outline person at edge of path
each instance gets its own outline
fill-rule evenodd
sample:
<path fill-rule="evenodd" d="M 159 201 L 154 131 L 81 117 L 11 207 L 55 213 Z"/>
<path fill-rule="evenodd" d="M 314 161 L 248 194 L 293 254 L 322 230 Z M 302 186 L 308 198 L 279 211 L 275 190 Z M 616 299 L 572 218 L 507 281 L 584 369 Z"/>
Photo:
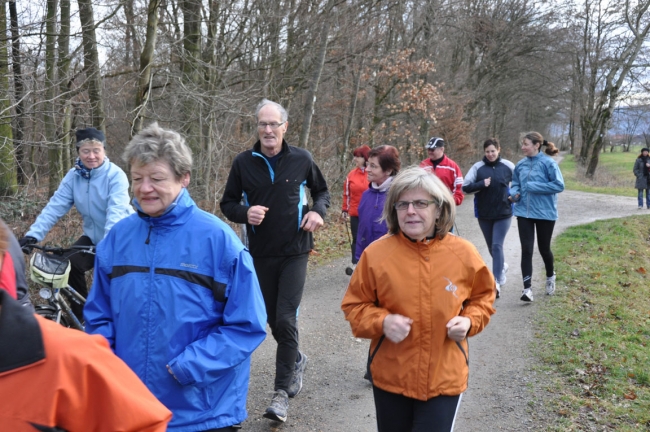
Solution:
<path fill-rule="evenodd" d="M 388 228 L 385 221 L 381 218 L 389 187 L 401 167 L 398 150 L 394 147 L 389 145 L 383 145 L 372 149 L 369 154 L 367 172 L 367 180 L 370 184 L 369 188 L 363 193 L 359 206 L 359 225 L 355 256 L 357 261 L 367 246 L 388 232 Z"/>
<path fill-rule="evenodd" d="M 470 242 L 449 232 L 454 222 L 456 209 L 452 195 L 441 181 L 420 168 L 412 167 L 400 172 L 391 185 L 382 216 L 388 222 L 389 234 L 369 245 L 362 255 L 342 301 L 342 309 L 355 337 L 371 339 L 371 356 L 367 364 L 372 377 L 378 432 L 407 431 L 452 431 L 462 395 L 468 386 L 469 357 L 467 337 L 481 333 L 494 313 L 495 283 L 492 274 L 476 249 Z"/>
<path fill-rule="evenodd" d="M 424 169 L 433 173 L 445 184 L 453 195 L 455 204 L 460 206 L 465 198 L 462 190 L 463 180 L 462 172 L 456 162 L 444 154 L 445 148 L 445 142 L 442 138 L 436 137 L 432 137 L 426 145 L 428 157 L 421 162 L 419 166 Z"/>
<path fill-rule="evenodd" d="M 512 204 L 509 200 L 509 189 L 515 164 L 500 157 L 501 148 L 497 138 L 489 138 L 483 143 L 484 155 L 483 159 L 472 166 L 464 178 L 462 190 L 467 194 L 475 194 L 475 211 L 479 226 L 484 236 L 489 252 L 492 257 L 492 271 L 496 281 L 496 298 L 500 297 L 501 289 L 506 282 L 506 274 L 508 266 L 504 259 L 503 245 L 510 226 L 513 212 Z"/>
<path fill-rule="evenodd" d="M 266 337 L 264 304 L 250 254 L 230 227 L 214 215 L 200 209 L 187 192 L 192 166 L 192 154 L 181 135 L 152 123 L 135 136 L 126 147 L 123 157 L 130 167 L 136 213 L 117 223 L 97 248 L 94 282 L 84 311 L 87 332 L 104 336 L 117 356 L 122 358 L 151 391 L 173 414 L 168 431 L 236 431 L 247 417 L 246 404 L 249 383 L 251 355 Z"/>
<path fill-rule="evenodd" d="M 14 276 L 18 301 L 24 306 L 29 307 L 33 312 L 33 306 L 30 299 L 29 292 L 29 288 L 26 276 L 25 263 L 24 257 L 21 248 L 20 244 L 7 225 L 0 221 L 0 229 L 6 232 L 8 246 L 7 247 L 7 252 L 11 255 L 11 259 L 14 270 Z"/>
<path fill-rule="evenodd" d="M 643 191 L 645 190 L 646 205 L 649 210 L 650 208 L 650 163 L 649 148 L 643 148 L 640 154 L 637 158 L 634 165 L 633 172 L 636 177 L 635 187 L 638 191 L 638 209 L 643 209 Z"/>
<path fill-rule="evenodd" d="M 257 131 L 259 139 L 252 148 L 237 155 L 232 164 L 220 206 L 224 215 L 233 222 L 246 225 L 251 253 L 264 298 L 270 328 L 277 343 L 274 393 L 271 403 L 262 416 L 282 423 L 286 421 L 290 397 L 295 397 L 302 389 L 304 371 L 308 360 L 306 355 L 299 350 L 297 316 L 304 288 L 309 254 L 313 247 L 313 233 L 323 225 L 323 219 L 330 204 L 330 196 L 324 177 L 308 151 L 288 145 L 284 138 L 288 125 L 288 114 L 280 104 L 263 98 L 256 108 Z M 309 208 L 305 187 L 309 188 L 313 206 Z"/>
<path fill-rule="evenodd" d="M 164 432 L 172 414 L 151 393 L 128 367 L 112 353 L 105 339 L 64 327 L 37 315 L 16 300 L 15 274 L 11 255 L 7 250 L 12 233 L 0 228 L 0 401 L 0 428 L 4 431 L 20 432 L 57 431 L 81 432 L 86 431 Z"/>
<path fill-rule="evenodd" d="M 558 165 L 551 156 L 556 155 L 559 151 L 552 142 L 547 142 L 539 132 L 529 132 L 524 135 L 521 148 L 525 157 L 516 164 L 513 174 L 509 200 L 514 203 L 514 217 L 516 215 L 522 252 L 521 261 L 521 269 L 524 287 L 522 292 L 521 301 L 533 302 L 532 278 L 533 268 L 533 254 L 536 232 L 538 248 L 544 262 L 546 273 L 546 283 L 545 287 L 547 295 L 552 295 L 555 290 L 554 256 L 551 250 L 551 241 L 555 222 L 558 217 L 557 194 L 564 190 L 564 180 Z M 542 146 L 546 147 L 545 154 L 540 150 Z"/>
<path fill-rule="evenodd" d="M 83 218 L 83 235 L 75 242 L 73 246 L 89 246 L 98 244 L 118 221 L 134 212 L 130 204 L 128 179 L 123 170 L 108 159 L 105 152 L 106 139 L 103 132 L 92 127 L 76 131 L 76 145 L 78 156 L 72 169 L 67 173 L 56 191 L 23 238 L 19 240 L 21 247 L 42 241 L 55 224 L 74 206 Z M 69 276 L 69 285 L 85 298 L 88 294 L 85 272 L 92 269 L 94 264 L 94 255 L 72 250 L 64 255 L 71 262 L 71 270 Z M 72 300 L 70 305 L 73 312 L 81 321 L 83 312 L 83 306 Z M 29 253 L 29 249 L 23 248 L 24 252 Z"/>
<path fill-rule="evenodd" d="M 346 272 L 351 273 L 358 261 L 355 255 L 359 222 L 359 217 L 358 208 L 362 195 L 369 187 L 366 174 L 366 167 L 371 149 L 368 145 L 363 145 L 354 149 L 353 154 L 353 159 L 356 167 L 350 171 L 346 177 L 343 188 L 342 211 L 341 216 L 343 220 L 349 219 L 351 232 L 351 256 L 352 267 L 346 268 Z"/>

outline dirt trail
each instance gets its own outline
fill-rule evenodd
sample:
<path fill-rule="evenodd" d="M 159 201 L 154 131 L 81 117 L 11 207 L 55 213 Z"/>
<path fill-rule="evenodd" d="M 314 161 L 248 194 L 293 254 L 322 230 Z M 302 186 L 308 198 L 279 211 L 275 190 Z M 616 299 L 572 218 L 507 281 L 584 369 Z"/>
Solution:
<path fill-rule="evenodd" d="M 340 301 L 349 281 L 344 272 L 348 259 L 340 259 L 331 264 L 310 270 L 300 311 L 301 348 L 309 357 L 303 390 L 296 398 L 291 400 L 288 421 L 282 425 L 261 417 L 270 400 L 273 388 L 275 342 L 270 334 L 253 356 L 251 380 L 248 402 L 249 418 L 243 425 L 245 431 L 377 431 L 371 387 L 363 377 L 369 341 L 354 339 L 340 309 Z M 544 395 L 541 389 L 544 377 L 530 371 L 529 364 L 536 361 L 530 347 L 535 330 L 535 315 L 538 305 L 545 302 L 543 264 L 539 255 L 535 250 L 533 284 L 535 303 L 524 303 L 519 300 L 521 291 L 520 250 L 516 221 L 514 217 L 504 247 L 506 260 L 510 265 L 507 284 L 503 288 L 502 297 L 496 301 L 497 312 L 484 332 L 470 339 L 470 379 L 468 391 L 464 394 L 455 430 L 461 432 L 488 430 L 518 431 L 525 430 L 541 430 L 552 415 L 540 409 L 540 400 Z M 647 213 L 647 210 L 637 210 L 636 198 L 611 196 L 565 191 L 559 195 L 559 217 L 554 234 L 558 235 L 568 227 L 598 220 Z M 471 195 L 458 209 L 457 223 L 459 235 L 473 242 L 489 265 L 491 260 L 477 222 L 473 215 Z"/>

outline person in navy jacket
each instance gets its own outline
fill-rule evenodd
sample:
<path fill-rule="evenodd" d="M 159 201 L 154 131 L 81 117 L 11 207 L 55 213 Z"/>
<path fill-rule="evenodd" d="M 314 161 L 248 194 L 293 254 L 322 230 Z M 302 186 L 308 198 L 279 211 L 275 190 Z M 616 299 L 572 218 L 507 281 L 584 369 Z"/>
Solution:
<path fill-rule="evenodd" d="M 187 191 L 192 165 L 192 153 L 178 132 L 162 129 L 155 122 L 134 137 L 125 149 L 124 158 L 129 164 L 137 213 L 117 223 L 97 248 L 94 282 L 84 312 L 87 333 L 104 335 L 115 353 L 126 362 L 151 391 L 173 414 L 168 430 L 183 432 L 213 430 L 233 431 L 247 416 L 246 405 L 252 353 L 265 338 L 266 315 L 262 296 L 251 256 L 232 229 L 217 217 L 198 208 Z"/>
<path fill-rule="evenodd" d="M 508 267 L 504 260 L 503 243 L 511 225 L 512 211 L 512 205 L 509 200 L 509 188 L 514 168 L 514 164 L 508 160 L 502 159 L 500 155 L 500 145 L 497 138 L 488 138 L 483 145 L 485 155 L 482 160 L 473 165 L 465 177 L 462 188 L 464 193 L 469 194 L 475 193 L 475 210 L 479 225 L 486 241 L 489 252 L 493 259 L 492 270 L 496 280 L 496 298 L 500 297 L 502 287 L 506 282 L 506 272 Z"/>
<path fill-rule="evenodd" d="M 538 248 L 545 264 L 546 274 L 546 292 L 549 296 L 555 292 L 555 282 L 554 259 L 550 246 L 555 222 L 558 218 L 557 199 L 557 194 L 564 190 L 564 180 L 558 165 L 550 156 L 560 152 L 553 143 L 544 140 L 542 135 L 537 132 L 529 132 L 524 137 L 521 148 L 525 158 L 517 163 L 514 171 L 510 193 L 510 199 L 514 204 L 514 214 L 517 218 L 520 241 L 522 247 L 521 268 L 524 287 L 521 298 L 522 301 L 533 302 L 532 281 L 532 258 L 536 231 Z M 545 154 L 541 151 L 542 145 L 546 147 Z"/>

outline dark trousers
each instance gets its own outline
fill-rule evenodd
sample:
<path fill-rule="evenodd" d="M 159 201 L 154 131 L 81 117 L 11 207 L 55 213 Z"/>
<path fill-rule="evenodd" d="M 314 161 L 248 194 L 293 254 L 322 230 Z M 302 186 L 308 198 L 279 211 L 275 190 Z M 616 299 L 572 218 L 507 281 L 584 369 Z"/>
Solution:
<path fill-rule="evenodd" d="M 385 391 L 373 386 L 373 391 L 377 420 L 378 432 L 449 432 L 453 430 L 454 422 L 461 399 L 461 395 L 455 396 L 438 396 L 425 401 L 418 400 Z"/>
<path fill-rule="evenodd" d="M 69 260 L 71 264 L 71 268 L 68 281 L 69 285 L 85 298 L 89 295 L 85 277 L 86 271 L 91 270 L 94 266 L 94 255 L 74 250 L 62 255 Z M 77 303 L 72 299 L 70 299 L 70 305 L 74 314 L 81 320 L 83 319 L 83 305 Z M 73 245 L 76 246 L 90 246 L 94 245 L 89 237 L 84 235 L 79 238 Z"/>
<path fill-rule="evenodd" d="M 351 248 L 352 264 L 357 264 L 358 260 L 355 257 L 356 247 L 357 241 L 357 237 L 359 222 L 359 218 L 355 216 L 350 216 L 349 221 L 350 221 L 351 237 L 352 235 L 351 244 Z"/>
<path fill-rule="evenodd" d="M 554 257 L 550 247 L 555 221 L 549 220 L 532 219 L 528 218 L 519 217 L 517 218 L 520 241 L 522 249 L 521 266 L 524 288 L 530 288 L 533 270 L 532 264 L 535 238 L 535 231 L 537 234 L 537 240 L 538 248 L 544 262 L 546 271 L 546 276 L 551 277 L 554 273 Z"/>
<path fill-rule="evenodd" d="M 304 288 L 308 259 L 308 254 L 285 257 L 254 258 L 254 264 L 265 303 L 268 323 L 271 328 L 272 334 L 278 345 L 276 353 L 276 366 L 275 391 L 282 389 L 286 391 L 289 387 L 293 376 L 298 352 L 299 338 L 297 324 L 297 314 Z"/>

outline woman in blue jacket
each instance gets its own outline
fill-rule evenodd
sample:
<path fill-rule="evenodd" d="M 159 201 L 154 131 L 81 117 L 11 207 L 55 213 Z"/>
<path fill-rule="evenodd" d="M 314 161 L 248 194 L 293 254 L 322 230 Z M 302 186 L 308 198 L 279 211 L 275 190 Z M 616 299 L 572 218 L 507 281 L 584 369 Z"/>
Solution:
<path fill-rule="evenodd" d="M 532 258 L 536 231 L 538 248 L 544 262 L 546 271 L 546 292 L 549 296 L 555 292 L 555 282 L 554 259 L 550 246 L 555 222 L 558 218 L 557 203 L 557 194 L 564 190 L 564 184 L 563 177 L 557 163 L 549 156 L 556 155 L 559 151 L 554 144 L 543 139 L 542 135 L 537 132 L 529 132 L 524 137 L 521 148 L 525 158 L 519 161 L 516 166 L 513 175 L 510 200 L 514 202 L 514 214 L 517 218 L 519 234 L 522 249 L 521 268 L 524 286 L 521 301 L 533 302 L 533 294 L 531 282 L 532 276 Z M 546 147 L 545 154 L 540 151 L 542 146 Z"/>
<path fill-rule="evenodd" d="M 513 162 L 500 158 L 500 144 L 496 138 L 488 138 L 483 145 L 485 155 L 482 160 L 473 165 L 465 177 L 462 188 L 463 192 L 467 194 L 475 193 L 475 210 L 478 222 L 493 260 L 492 265 L 492 271 L 496 281 L 496 297 L 500 298 L 501 288 L 506 282 L 506 272 L 508 267 L 504 260 L 503 244 L 508 231 L 511 225 L 512 211 L 512 206 L 509 200 L 509 188 L 514 168 Z"/>
<path fill-rule="evenodd" d="M 251 355 L 266 337 L 266 314 L 263 300 L 251 256 L 234 232 L 217 217 L 198 208 L 187 192 L 192 164 L 191 151 L 177 132 L 162 129 L 155 122 L 135 136 L 125 150 L 124 158 L 130 165 L 135 208 L 139 211 L 115 225 L 97 249 L 94 283 L 84 311 L 87 333 L 104 335 L 114 351 L 139 377 L 150 390 L 174 414 L 167 430 L 184 432 L 214 430 L 233 431 L 247 416 L 246 407 Z"/>
<path fill-rule="evenodd" d="M 21 246 L 32 244 L 42 241 L 59 219 L 69 212 L 73 205 L 81 215 L 83 220 L 83 235 L 73 244 L 83 246 L 97 245 L 104 237 L 116 222 L 133 213 L 130 201 L 127 176 L 121 168 L 109 161 L 105 151 L 106 138 L 103 132 L 94 128 L 76 130 L 78 157 L 73 168 L 66 174 L 58 188 L 27 233 L 19 242 Z M 71 263 L 71 269 L 68 283 L 85 298 L 88 293 L 85 277 L 85 272 L 93 268 L 95 256 L 74 251 L 65 255 Z M 76 316 L 81 320 L 83 306 L 71 301 L 71 307 Z"/>

